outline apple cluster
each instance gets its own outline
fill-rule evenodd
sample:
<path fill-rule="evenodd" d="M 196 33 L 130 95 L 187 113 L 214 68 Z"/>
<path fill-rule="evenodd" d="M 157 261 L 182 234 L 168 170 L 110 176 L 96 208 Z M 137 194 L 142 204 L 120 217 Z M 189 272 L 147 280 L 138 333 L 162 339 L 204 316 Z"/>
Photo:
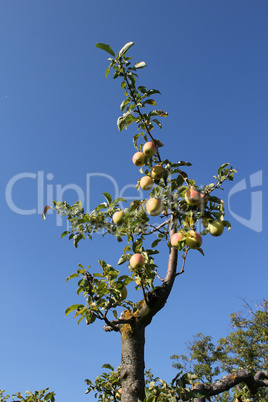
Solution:
<path fill-rule="evenodd" d="M 194 230 L 191 229 L 186 232 L 182 230 L 172 236 L 170 240 L 173 247 L 180 248 L 183 241 L 189 249 L 199 249 L 202 244 L 202 236 Z M 193 187 L 189 187 L 185 192 L 184 199 L 189 206 L 197 208 L 205 208 L 208 202 L 208 196 L 202 193 Z M 155 181 L 159 181 L 162 177 L 164 170 L 163 165 L 159 164 L 152 167 L 150 175 L 143 176 L 140 180 L 140 187 L 146 191 L 150 190 L 153 186 Z M 154 142 L 152 141 L 144 144 L 142 151 L 136 152 L 132 158 L 134 165 L 140 167 L 144 165 L 146 161 L 146 157 L 151 157 L 157 153 L 157 148 Z M 203 218 L 202 222 L 204 227 L 211 235 L 216 237 L 222 235 L 224 228 L 223 222 L 209 218 Z M 151 216 L 158 216 L 163 210 L 163 206 L 161 200 L 157 198 L 150 198 L 146 204 L 146 211 Z M 115 223 L 119 224 L 123 218 L 122 211 L 118 211 L 113 219 Z M 136 253 L 133 257 L 134 261 L 138 258 Z M 130 263 L 130 265 L 134 264 L 136 267 L 136 263 Z M 139 259 L 143 256 L 139 255 Z"/>
<path fill-rule="evenodd" d="M 183 241 L 190 249 L 197 249 L 201 247 L 202 243 L 202 236 L 197 232 L 193 230 L 186 231 L 182 230 L 172 235 L 170 240 L 171 246 L 176 248 L 180 248 Z M 184 199 L 188 205 L 196 207 L 203 208 L 207 205 L 208 201 L 208 197 L 197 190 L 193 188 L 189 188 L 185 193 Z M 213 236 L 218 237 L 223 233 L 224 229 L 224 225 L 222 221 L 210 219 L 205 217 L 202 219 L 202 223 L 205 229 Z"/>
<path fill-rule="evenodd" d="M 133 156 L 132 160 L 135 166 L 142 167 L 145 163 L 145 158 L 154 156 L 158 151 L 157 147 L 153 141 L 149 141 L 151 142 L 146 142 L 143 146 L 143 152 L 136 152 Z M 140 187 L 146 191 L 150 190 L 153 186 L 155 181 L 159 181 L 161 178 L 165 168 L 159 164 L 152 167 L 150 177 L 149 175 L 143 176 L 140 180 Z M 146 209 L 147 213 L 151 216 L 158 216 L 163 210 L 163 208 L 161 200 L 156 198 L 150 198 L 146 205 Z"/>

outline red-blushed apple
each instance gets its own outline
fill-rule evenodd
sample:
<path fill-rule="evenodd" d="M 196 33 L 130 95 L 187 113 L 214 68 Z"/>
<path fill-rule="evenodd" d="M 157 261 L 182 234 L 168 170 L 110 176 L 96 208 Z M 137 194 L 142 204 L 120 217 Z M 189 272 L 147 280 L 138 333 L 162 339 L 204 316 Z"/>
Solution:
<path fill-rule="evenodd" d="M 208 223 L 208 228 L 209 232 L 211 235 L 216 237 L 221 235 L 222 234 L 224 230 L 224 226 L 222 222 L 220 221 L 215 220 L 213 221 Z"/>
<path fill-rule="evenodd" d="M 144 165 L 145 161 L 145 157 L 144 153 L 140 152 L 136 152 L 133 156 L 132 160 L 134 164 L 134 165 L 140 167 Z"/>
<path fill-rule="evenodd" d="M 195 206 L 199 205 L 201 200 L 200 193 L 200 192 L 192 188 L 190 188 L 186 191 L 185 196 L 185 198 L 186 202 L 190 205 Z"/>
<path fill-rule="evenodd" d="M 153 187 L 154 183 L 151 177 L 149 176 L 145 176 L 141 178 L 140 183 L 140 187 L 144 190 L 149 190 Z"/>
<path fill-rule="evenodd" d="M 178 248 L 183 238 L 184 237 L 182 233 L 178 232 L 176 233 L 174 233 L 171 237 L 170 242 L 171 240 L 171 245 L 176 248 Z"/>
<path fill-rule="evenodd" d="M 114 213 L 112 218 L 114 223 L 117 225 L 121 224 L 123 220 L 123 215 L 124 215 L 122 210 L 120 210 Z"/>
<path fill-rule="evenodd" d="M 160 180 L 164 171 L 164 168 L 160 165 L 156 165 L 152 168 L 151 173 L 151 177 L 155 180 Z"/>
<path fill-rule="evenodd" d="M 146 206 L 147 213 L 151 216 L 157 216 L 162 212 L 163 208 L 161 200 L 156 198 L 151 198 L 147 201 Z"/>
<path fill-rule="evenodd" d="M 196 249 L 201 247 L 202 243 L 202 237 L 199 233 L 194 231 L 195 230 L 192 230 L 187 233 L 186 241 L 186 245 L 191 249 Z"/>
<path fill-rule="evenodd" d="M 157 148 L 154 142 L 146 142 L 143 147 L 143 152 L 146 156 L 150 157 L 156 154 L 157 152 Z"/>
<path fill-rule="evenodd" d="M 130 265 L 133 269 L 138 269 L 142 267 L 144 263 L 144 256 L 143 258 L 142 254 L 136 253 L 133 255 L 132 255 L 129 261 Z"/>

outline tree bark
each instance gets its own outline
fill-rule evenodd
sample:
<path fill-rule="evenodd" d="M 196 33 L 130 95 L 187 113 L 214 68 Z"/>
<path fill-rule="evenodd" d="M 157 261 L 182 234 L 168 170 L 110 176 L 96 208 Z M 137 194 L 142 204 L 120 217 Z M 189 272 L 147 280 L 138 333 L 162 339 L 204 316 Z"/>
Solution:
<path fill-rule="evenodd" d="M 145 398 L 145 383 L 144 374 L 145 364 L 144 360 L 145 328 L 149 325 L 154 315 L 163 308 L 167 300 L 173 285 L 176 275 L 178 250 L 171 246 L 169 253 L 169 257 L 167 270 L 165 278 L 161 286 L 155 288 L 147 293 L 145 298 L 136 304 L 132 312 L 125 310 L 119 320 L 110 323 L 120 329 L 121 337 L 121 348 L 122 352 L 121 361 L 121 383 L 122 387 L 121 402 L 132 402 L 143 401 Z M 171 219 L 172 230 L 170 232 L 171 236 L 175 230 L 173 223 L 173 219 Z"/>
<path fill-rule="evenodd" d="M 252 395 L 255 395 L 259 387 L 268 387 L 268 371 L 259 371 L 254 377 L 249 371 L 245 370 L 240 370 L 223 377 L 222 379 L 218 380 L 213 383 L 199 383 L 194 386 L 194 390 L 204 391 L 207 397 L 199 398 L 195 398 L 193 402 L 205 402 L 209 399 L 206 398 L 220 394 L 228 390 L 241 383 L 245 383 L 248 389 Z"/>
<path fill-rule="evenodd" d="M 137 402 L 139 400 L 143 401 L 145 397 L 145 388 L 144 371 L 145 367 L 144 358 L 145 330 L 144 326 L 141 326 L 136 323 L 124 324 L 121 329 L 121 345 L 122 349 L 121 362 L 121 375 L 122 393 L 121 402 Z"/>

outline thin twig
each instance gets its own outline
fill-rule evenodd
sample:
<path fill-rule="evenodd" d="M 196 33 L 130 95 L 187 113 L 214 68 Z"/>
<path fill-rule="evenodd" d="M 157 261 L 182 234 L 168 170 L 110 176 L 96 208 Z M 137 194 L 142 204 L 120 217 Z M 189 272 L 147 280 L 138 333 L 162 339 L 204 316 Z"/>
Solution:
<path fill-rule="evenodd" d="M 182 254 L 183 262 L 182 267 L 180 272 L 176 273 L 175 277 L 176 276 L 177 276 L 183 273 L 184 271 L 185 264 L 188 251 L 189 251 L 189 249 L 188 247 L 183 255 Z"/>
<path fill-rule="evenodd" d="M 149 232 L 143 233 L 145 235 L 149 235 L 157 231 L 158 231 L 162 234 L 166 234 L 161 231 L 160 232 L 160 228 L 170 223 L 170 219 L 166 221 L 161 224 L 157 227 L 156 227 L 152 225 L 148 225 L 146 226 L 154 228 Z"/>

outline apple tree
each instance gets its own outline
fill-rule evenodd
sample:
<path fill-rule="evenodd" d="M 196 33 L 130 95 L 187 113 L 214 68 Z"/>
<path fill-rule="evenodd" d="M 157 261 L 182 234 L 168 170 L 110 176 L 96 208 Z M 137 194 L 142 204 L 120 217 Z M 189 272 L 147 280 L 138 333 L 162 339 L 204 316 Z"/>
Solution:
<path fill-rule="evenodd" d="M 153 318 L 165 305 L 175 282 L 185 270 L 186 257 L 193 252 L 204 254 L 202 247 L 202 239 L 204 235 L 220 236 L 225 228 L 230 230 L 230 223 L 225 219 L 224 202 L 213 194 L 227 180 L 233 180 L 235 169 L 227 162 L 220 166 L 212 183 L 199 187 L 186 171 L 192 164 L 185 161 L 173 161 L 161 158 L 162 140 L 158 138 L 162 124 L 161 119 L 169 114 L 164 111 L 157 109 L 155 97 L 161 92 L 136 84 L 138 77 L 137 72 L 146 66 L 144 61 L 133 63 L 127 52 L 135 43 L 129 42 L 116 54 L 109 45 L 100 43 L 95 46 L 109 53 L 109 66 L 106 71 L 106 78 L 113 70 L 113 79 L 119 79 L 124 95 L 124 99 L 120 106 L 122 114 L 117 121 L 119 132 L 134 126 L 138 129 L 133 136 L 134 154 L 131 161 L 137 166 L 137 186 L 146 192 L 146 198 L 132 201 L 128 203 L 122 198 L 113 199 L 109 193 L 103 193 L 104 201 L 90 212 L 85 212 L 80 201 L 71 206 L 66 202 L 53 201 L 53 209 L 70 221 L 70 230 L 63 233 L 62 237 L 68 235 L 76 248 L 82 239 L 91 238 L 100 230 L 106 235 L 114 236 L 115 240 L 122 244 L 122 252 L 118 257 L 117 267 L 112 266 L 109 261 L 99 260 L 100 270 L 79 265 L 77 271 L 70 275 L 67 280 L 78 278 L 77 293 L 83 297 L 80 304 L 72 305 L 66 309 L 66 315 L 73 312 L 79 323 L 84 319 L 87 325 L 91 325 L 97 320 L 103 321 L 105 331 L 115 331 L 120 335 L 122 348 L 120 372 L 121 388 L 121 400 L 125 402 L 145 401 L 144 355 L 145 329 L 151 322 Z M 161 243 L 165 243 L 167 258 L 166 266 L 157 267 L 155 256 Z M 127 291 L 130 286 L 135 286 L 140 301 L 128 300 Z M 201 221 L 204 227 L 200 234 L 197 228 L 201 226 Z M 178 267 L 178 256 L 180 252 L 182 259 Z M 43 218 L 50 207 L 46 206 L 43 214 Z"/>

